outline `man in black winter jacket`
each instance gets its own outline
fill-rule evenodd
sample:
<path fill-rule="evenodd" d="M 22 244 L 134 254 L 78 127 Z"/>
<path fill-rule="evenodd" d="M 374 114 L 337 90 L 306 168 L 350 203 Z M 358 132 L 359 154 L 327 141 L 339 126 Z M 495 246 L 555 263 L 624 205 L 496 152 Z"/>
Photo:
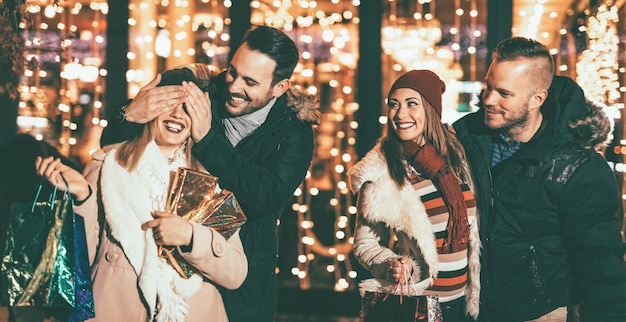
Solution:
<path fill-rule="evenodd" d="M 570 318 L 577 313 L 573 308 L 577 306 L 581 321 L 626 321 L 626 264 L 623 259 L 624 251 L 620 233 L 621 202 L 615 177 L 604 158 L 594 149 L 606 140 L 610 127 L 609 121 L 596 105 L 586 101 L 582 89 L 569 78 L 553 76 L 554 65 L 547 48 L 534 40 L 516 37 L 501 42 L 493 52 L 493 61 L 485 78 L 479 104 L 480 110 L 466 116 L 454 123 L 455 131 L 465 148 L 472 172 L 480 220 L 480 230 L 483 247 L 482 256 L 480 321 L 566 321 L 569 307 Z"/>
<path fill-rule="evenodd" d="M 273 321 L 277 302 L 277 290 L 275 270 L 277 261 L 277 222 L 284 207 L 305 176 L 311 161 L 314 145 L 313 124 L 318 122 L 317 101 L 304 91 L 292 88 L 290 78 L 299 58 L 297 47 L 287 35 L 275 28 L 260 26 L 250 30 L 235 53 L 228 69 L 212 80 L 208 88 L 200 89 L 192 84 L 155 87 L 160 81 L 160 76 L 143 88 L 129 104 L 118 108 L 101 138 L 101 145 L 122 141 L 137 133 L 150 120 L 184 103 L 192 121 L 193 155 L 213 175 L 218 177 L 220 187 L 233 192 L 249 220 L 241 227 L 240 235 L 248 261 L 248 275 L 242 286 L 236 290 L 220 290 L 230 322 Z"/>

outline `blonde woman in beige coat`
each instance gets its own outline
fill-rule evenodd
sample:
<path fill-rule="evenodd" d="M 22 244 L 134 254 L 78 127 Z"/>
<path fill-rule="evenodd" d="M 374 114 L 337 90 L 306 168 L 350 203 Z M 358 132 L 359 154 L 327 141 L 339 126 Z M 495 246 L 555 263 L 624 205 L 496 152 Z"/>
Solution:
<path fill-rule="evenodd" d="M 247 262 L 238 232 L 227 240 L 211 228 L 188 222 L 176 215 L 163 213 L 171 174 L 180 166 L 198 168 L 190 155 L 191 143 L 191 121 L 182 104 L 175 111 L 160 115 L 145 127 L 141 136 L 96 152 L 82 175 L 52 158 L 37 159 L 38 174 L 44 176 L 53 184 L 58 181 L 60 189 L 66 189 L 58 173 L 68 181 L 70 192 L 78 201 L 74 211 L 83 216 L 85 221 L 92 272 L 96 318 L 88 321 L 228 321 L 218 286 L 236 290 L 243 282 L 247 273 Z M 176 251 L 196 268 L 197 273 L 185 280 L 156 253 L 159 245 L 176 246 Z M 184 85 L 202 86 L 191 70 L 184 67 L 164 73 L 159 85 Z"/>

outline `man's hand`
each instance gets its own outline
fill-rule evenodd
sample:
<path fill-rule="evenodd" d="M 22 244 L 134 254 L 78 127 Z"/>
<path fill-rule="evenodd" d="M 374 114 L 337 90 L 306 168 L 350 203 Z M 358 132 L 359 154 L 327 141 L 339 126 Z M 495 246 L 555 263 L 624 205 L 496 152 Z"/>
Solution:
<path fill-rule="evenodd" d="M 163 86 L 157 87 L 162 77 L 160 73 L 153 80 L 142 88 L 126 108 L 126 120 L 130 122 L 141 124 L 146 124 L 161 114 L 172 111 L 181 104 L 184 103 L 188 92 L 184 90 L 182 86 L 175 85 Z"/>
<path fill-rule="evenodd" d="M 153 215 L 156 219 L 146 222 L 142 226 L 142 230 L 152 229 L 154 238 L 157 245 L 180 246 L 188 246 L 190 245 L 193 233 L 193 229 L 192 224 L 176 214 L 154 211 Z"/>
<path fill-rule="evenodd" d="M 191 135 L 195 143 L 203 139 L 211 128 L 212 117 L 211 110 L 211 102 L 208 93 L 203 91 L 195 84 L 191 82 L 183 82 L 182 86 L 188 94 L 186 101 L 186 109 L 192 121 Z"/>

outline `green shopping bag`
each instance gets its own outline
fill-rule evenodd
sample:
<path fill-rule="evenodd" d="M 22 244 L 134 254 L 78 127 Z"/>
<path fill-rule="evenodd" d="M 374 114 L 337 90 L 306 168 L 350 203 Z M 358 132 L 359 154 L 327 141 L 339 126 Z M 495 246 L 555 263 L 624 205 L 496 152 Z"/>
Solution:
<path fill-rule="evenodd" d="M 42 186 L 40 186 L 34 202 L 13 204 L 10 211 L 5 248 L 0 266 L 0 303 L 4 305 L 17 306 L 72 308 L 71 320 L 83 320 L 94 316 L 93 294 L 88 262 L 84 224 L 81 217 L 73 212 L 73 202 L 67 191 L 57 200 L 56 187 L 50 195 L 48 201 L 37 201 Z"/>

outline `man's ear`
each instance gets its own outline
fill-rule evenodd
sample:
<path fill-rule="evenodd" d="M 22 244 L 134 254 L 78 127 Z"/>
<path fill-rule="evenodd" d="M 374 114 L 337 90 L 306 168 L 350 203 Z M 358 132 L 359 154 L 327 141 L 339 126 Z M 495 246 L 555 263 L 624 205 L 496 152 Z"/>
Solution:
<path fill-rule="evenodd" d="M 273 90 L 273 97 L 277 98 L 284 94 L 289 88 L 291 84 L 290 80 L 286 79 L 284 79 L 274 85 Z"/>
<path fill-rule="evenodd" d="M 533 95 L 531 99 L 534 103 L 533 106 L 535 106 L 538 108 L 540 108 L 546 100 L 548 96 L 548 91 L 547 89 L 543 89 L 541 90 L 537 90 Z"/>

